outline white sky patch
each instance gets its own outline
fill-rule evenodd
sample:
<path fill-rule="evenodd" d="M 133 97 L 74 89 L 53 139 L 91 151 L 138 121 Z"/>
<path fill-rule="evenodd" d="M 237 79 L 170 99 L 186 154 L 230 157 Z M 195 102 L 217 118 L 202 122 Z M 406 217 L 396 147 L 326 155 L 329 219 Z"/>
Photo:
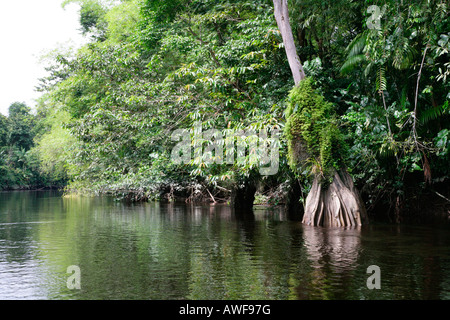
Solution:
<path fill-rule="evenodd" d="M 0 5 L 0 113 L 7 115 L 9 106 L 14 102 L 25 102 L 29 107 L 35 108 L 35 100 L 42 94 L 34 90 L 38 83 L 38 79 L 46 75 L 44 67 L 39 61 L 42 55 L 58 47 L 65 46 L 72 46 L 79 47 L 84 40 L 79 31 L 80 27 L 78 17 L 78 6 L 74 4 L 67 5 L 64 10 L 61 6 L 62 0 L 17 0 L 9 1 L 1 0 Z"/>

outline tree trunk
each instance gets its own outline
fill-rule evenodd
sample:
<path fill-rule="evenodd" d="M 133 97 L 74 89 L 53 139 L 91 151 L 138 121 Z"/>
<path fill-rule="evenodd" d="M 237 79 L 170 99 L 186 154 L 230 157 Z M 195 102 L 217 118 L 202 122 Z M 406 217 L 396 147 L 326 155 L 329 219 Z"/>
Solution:
<path fill-rule="evenodd" d="M 336 172 L 332 182 L 327 189 L 324 189 L 319 177 L 315 178 L 310 192 L 307 197 L 303 219 L 304 224 L 315 226 L 360 226 L 368 221 L 366 210 L 358 192 L 355 188 L 351 177 L 345 169 L 341 169 L 340 172 Z M 296 86 L 306 77 L 302 65 L 298 56 L 289 19 L 287 0 L 273 0 L 275 17 L 282 36 L 288 60 Z M 299 140 L 294 142 L 298 158 L 303 158 L 307 157 L 305 145 Z"/>
<path fill-rule="evenodd" d="M 302 221 L 302 212 L 304 212 L 304 208 L 302 203 L 299 201 L 302 197 L 302 192 L 301 188 L 300 183 L 297 178 L 290 181 L 290 187 L 286 197 L 285 209 L 287 213 L 289 219 L 295 221 Z"/>
<path fill-rule="evenodd" d="M 354 185 L 351 177 L 345 169 L 342 169 L 338 172 L 336 171 L 332 182 L 327 189 L 323 189 L 318 177 L 315 178 L 311 189 L 306 200 L 305 210 L 302 222 L 307 225 L 316 226 L 347 227 L 360 226 L 368 222 L 368 219 L 364 204 L 359 194 Z"/>
<path fill-rule="evenodd" d="M 233 187 L 231 194 L 231 206 L 236 212 L 241 213 L 253 213 L 253 206 L 255 195 L 257 189 L 255 184 L 251 181 L 247 181 L 242 185 Z"/>
<path fill-rule="evenodd" d="M 295 84 L 296 85 L 305 78 L 305 74 L 302 65 L 298 56 L 291 27 L 290 24 L 288 10 L 287 0 L 273 0 L 274 6 L 274 13 L 278 27 L 282 36 L 283 41 L 288 60 L 293 76 Z"/>

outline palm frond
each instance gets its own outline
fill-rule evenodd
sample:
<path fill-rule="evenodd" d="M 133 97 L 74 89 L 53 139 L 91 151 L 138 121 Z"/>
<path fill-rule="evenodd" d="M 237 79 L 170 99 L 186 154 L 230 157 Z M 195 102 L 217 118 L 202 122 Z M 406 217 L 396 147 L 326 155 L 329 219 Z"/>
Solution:
<path fill-rule="evenodd" d="M 367 77 L 368 77 L 372 68 L 374 64 L 373 62 L 370 62 L 366 67 L 364 71 L 364 76 Z"/>
<path fill-rule="evenodd" d="M 349 58 L 353 56 L 358 55 L 362 53 L 365 47 L 367 38 L 367 32 L 363 32 L 363 33 L 358 34 L 346 48 L 347 58 Z"/>
<path fill-rule="evenodd" d="M 376 88 L 379 93 L 381 93 L 386 90 L 387 86 L 387 81 L 385 77 L 385 67 L 382 65 L 381 65 L 378 70 L 377 74 L 376 83 Z"/>
<path fill-rule="evenodd" d="M 366 60 L 366 58 L 364 54 L 360 54 L 358 55 L 352 56 L 348 58 L 342 66 L 340 70 L 341 74 L 345 74 L 349 72 L 355 68 L 355 66 L 362 62 Z"/>
<path fill-rule="evenodd" d="M 367 60 L 363 53 L 366 43 L 367 36 L 367 32 L 364 32 L 357 35 L 347 47 L 346 50 L 347 56 L 346 60 L 339 71 L 343 74 L 347 73 L 353 69 L 357 65 L 361 62 Z"/>
<path fill-rule="evenodd" d="M 422 111 L 419 117 L 419 121 L 423 124 L 425 124 L 440 117 L 444 113 L 444 109 L 442 104 L 441 106 L 436 106 Z"/>

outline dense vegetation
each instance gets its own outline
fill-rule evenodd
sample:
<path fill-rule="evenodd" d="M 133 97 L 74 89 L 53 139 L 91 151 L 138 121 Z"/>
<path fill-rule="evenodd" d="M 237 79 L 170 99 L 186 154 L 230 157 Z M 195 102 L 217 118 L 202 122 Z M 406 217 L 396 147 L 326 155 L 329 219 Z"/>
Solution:
<path fill-rule="evenodd" d="M 77 52 L 52 51 L 47 57 L 49 76 L 41 81 L 38 89 L 43 93 L 34 116 L 25 105 L 16 103 L 10 107 L 9 116 L 0 118 L 0 188 L 7 189 L 25 187 L 30 188 L 65 185 L 68 192 L 110 194 L 131 200 L 145 200 L 158 198 L 218 201 L 230 199 L 235 189 L 257 190 L 256 202 L 276 204 L 302 202 L 311 187 L 312 164 L 297 168 L 290 167 L 288 138 L 295 132 L 310 141 L 317 161 L 323 168 L 344 163 L 358 186 L 370 215 L 380 211 L 382 216 L 399 219 L 415 213 L 436 200 L 448 201 L 450 129 L 449 123 L 450 27 L 447 2 L 442 0 L 386 1 L 356 1 L 346 0 L 324 1 L 294 0 L 289 2 L 290 20 L 301 61 L 314 91 L 315 103 L 307 105 L 300 117 L 320 117 L 323 112 L 333 114 L 333 122 L 322 131 L 317 122 L 310 126 L 310 131 L 292 131 L 294 85 L 273 12 L 273 2 L 264 0 L 131 0 L 125 1 L 69 0 L 63 5 L 80 4 L 80 30 L 90 42 Z M 259 172 L 260 158 L 251 152 L 237 157 L 233 164 L 205 161 L 205 153 L 195 151 L 212 143 L 198 132 L 214 129 L 222 132 L 269 128 L 283 128 L 288 127 L 281 139 L 279 169 L 276 175 L 264 176 Z M 194 155 L 188 165 L 174 162 L 170 155 L 177 142 L 171 138 L 175 129 L 188 129 Z M 379 11 L 367 12 L 369 5 L 376 5 Z"/>
<path fill-rule="evenodd" d="M 47 187 L 61 187 L 65 185 L 67 181 L 67 176 L 55 176 L 50 172 L 44 173 L 41 169 L 41 165 L 39 159 L 39 155 L 34 147 L 34 138 L 42 129 L 42 123 L 31 113 L 31 109 L 23 103 L 15 102 L 9 107 L 8 118 L 0 114 L 0 189 L 33 189 Z"/>

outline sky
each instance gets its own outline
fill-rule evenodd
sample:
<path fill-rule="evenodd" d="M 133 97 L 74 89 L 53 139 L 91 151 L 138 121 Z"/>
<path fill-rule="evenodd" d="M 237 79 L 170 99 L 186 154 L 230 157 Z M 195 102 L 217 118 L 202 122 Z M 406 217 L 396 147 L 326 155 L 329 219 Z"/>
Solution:
<path fill-rule="evenodd" d="M 70 4 L 63 9 L 61 5 L 64 0 L 0 0 L 0 112 L 7 116 L 9 106 L 15 102 L 24 102 L 33 109 L 36 105 L 35 100 L 42 94 L 35 91 L 39 79 L 47 74 L 44 68 L 44 64 L 40 62 L 40 56 L 56 48 L 69 46 L 78 47 L 83 43 L 83 38 L 79 32 L 80 26 L 78 18 L 78 5 Z"/>

